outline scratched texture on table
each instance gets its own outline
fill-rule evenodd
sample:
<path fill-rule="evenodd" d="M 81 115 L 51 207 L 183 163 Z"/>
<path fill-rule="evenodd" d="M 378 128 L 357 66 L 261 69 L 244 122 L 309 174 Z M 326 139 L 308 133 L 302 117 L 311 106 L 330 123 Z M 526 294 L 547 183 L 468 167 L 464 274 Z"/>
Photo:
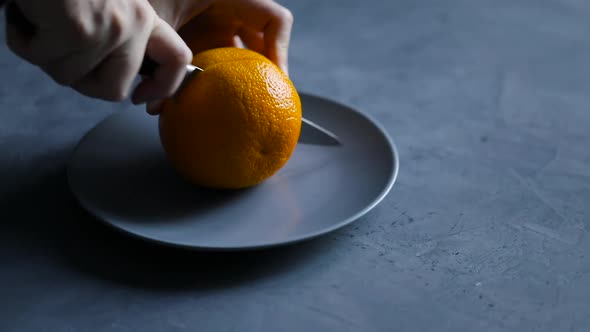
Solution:
<path fill-rule="evenodd" d="M 132 240 L 100 225 L 77 206 L 66 185 L 64 167 L 77 140 L 96 123 L 113 112 L 135 107 L 90 100 L 53 84 L 39 70 L 16 59 L 5 47 L 0 48 L 0 280 L 0 331 L 548 331 L 587 331 L 590 327 L 590 153 L 590 2 L 583 0 L 466 0 L 324 1 L 300 0 L 285 2 L 296 15 L 290 61 L 291 76 L 299 89 L 350 104 L 375 117 L 395 140 L 401 153 L 401 173 L 390 195 L 376 209 L 351 226 L 314 241 L 291 248 L 238 255 L 197 254 L 156 247 Z"/>

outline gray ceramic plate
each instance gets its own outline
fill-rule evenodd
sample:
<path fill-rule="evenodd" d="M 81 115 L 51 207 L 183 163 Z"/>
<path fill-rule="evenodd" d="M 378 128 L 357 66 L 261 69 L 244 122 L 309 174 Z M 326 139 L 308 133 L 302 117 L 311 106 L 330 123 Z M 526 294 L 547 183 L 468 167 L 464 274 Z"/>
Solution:
<path fill-rule="evenodd" d="M 160 243 L 198 249 L 235 250 L 277 246 L 312 238 L 337 229 L 350 223 L 365 214 L 379 203 L 393 186 L 398 172 L 398 156 L 394 145 L 386 133 L 374 121 L 349 107 L 321 98 L 302 93 L 303 114 L 309 119 L 337 133 L 343 143 L 341 147 L 312 145 L 299 143 L 289 162 L 276 174 L 258 186 L 244 190 L 229 192 L 218 192 L 196 188 L 183 181 L 168 164 L 159 141 L 156 118 L 139 111 L 119 112 L 109 117 L 85 135 L 75 150 L 68 169 L 70 187 L 82 206 L 99 219 L 125 232 Z"/>

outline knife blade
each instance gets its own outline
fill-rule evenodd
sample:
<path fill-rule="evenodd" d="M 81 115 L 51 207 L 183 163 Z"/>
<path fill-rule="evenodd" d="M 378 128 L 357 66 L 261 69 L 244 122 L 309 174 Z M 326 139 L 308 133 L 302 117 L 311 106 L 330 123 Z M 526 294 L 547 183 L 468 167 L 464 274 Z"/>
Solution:
<path fill-rule="evenodd" d="M 301 133 L 299 138 L 299 142 L 305 144 L 313 144 L 320 145 L 337 146 L 341 145 L 339 138 L 332 132 L 314 122 L 302 116 L 302 122 Z M 140 68 L 139 74 L 145 76 L 152 76 L 159 65 L 149 57 L 145 56 Z M 204 71 L 202 68 L 189 64 L 186 67 L 186 75 L 177 91 L 181 90 L 184 84 L 194 75 Z"/>

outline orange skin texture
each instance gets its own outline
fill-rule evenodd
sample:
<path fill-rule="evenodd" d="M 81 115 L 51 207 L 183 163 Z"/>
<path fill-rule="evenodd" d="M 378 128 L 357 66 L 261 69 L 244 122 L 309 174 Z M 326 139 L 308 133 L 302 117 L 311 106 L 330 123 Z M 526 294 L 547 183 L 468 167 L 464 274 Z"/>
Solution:
<path fill-rule="evenodd" d="M 218 189 L 238 189 L 257 185 L 270 177 L 285 165 L 292 155 L 300 135 L 302 114 L 300 97 L 290 79 L 273 63 L 265 57 L 253 51 L 232 47 L 208 50 L 194 56 L 192 63 L 205 70 L 191 77 L 176 97 L 166 100 L 159 118 L 160 138 L 168 159 L 182 176 L 196 185 Z"/>

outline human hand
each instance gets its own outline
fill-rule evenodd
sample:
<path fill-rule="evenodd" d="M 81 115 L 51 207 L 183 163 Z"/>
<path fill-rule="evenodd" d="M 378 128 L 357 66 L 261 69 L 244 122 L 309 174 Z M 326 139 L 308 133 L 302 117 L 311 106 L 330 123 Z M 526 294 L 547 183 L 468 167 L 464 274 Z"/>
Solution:
<path fill-rule="evenodd" d="M 146 54 L 159 63 L 159 67 L 151 78 L 146 78 L 134 89 L 132 102 L 137 103 L 168 97 L 173 94 L 182 81 L 185 71 L 185 65 L 190 62 L 192 55 L 190 50 L 173 28 L 158 16 L 147 0 L 54 0 L 50 1 L 28 0 L 13 0 L 7 6 L 7 44 L 14 53 L 42 69 L 59 84 L 70 87 L 85 95 L 106 100 L 119 101 L 127 98 L 144 56 Z M 28 26 L 33 29 L 23 29 L 23 21 Z"/>
<path fill-rule="evenodd" d="M 264 55 L 276 64 L 288 75 L 288 51 L 293 21 L 293 16 L 288 9 L 271 0 L 149 0 L 158 15 L 176 29 L 194 54 L 209 49 L 231 46 L 236 47 L 241 43 L 248 48 Z M 158 114 L 161 110 L 161 100 L 147 104 L 147 111 L 151 114 Z"/>
<path fill-rule="evenodd" d="M 293 16 L 289 10 L 272 0 L 149 0 L 158 14 L 172 26 L 177 29 L 194 54 L 204 50 L 227 46 L 239 46 L 240 41 L 248 48 L 266 56 L 288 74 L 288 51 L 293 21 Z"/>

